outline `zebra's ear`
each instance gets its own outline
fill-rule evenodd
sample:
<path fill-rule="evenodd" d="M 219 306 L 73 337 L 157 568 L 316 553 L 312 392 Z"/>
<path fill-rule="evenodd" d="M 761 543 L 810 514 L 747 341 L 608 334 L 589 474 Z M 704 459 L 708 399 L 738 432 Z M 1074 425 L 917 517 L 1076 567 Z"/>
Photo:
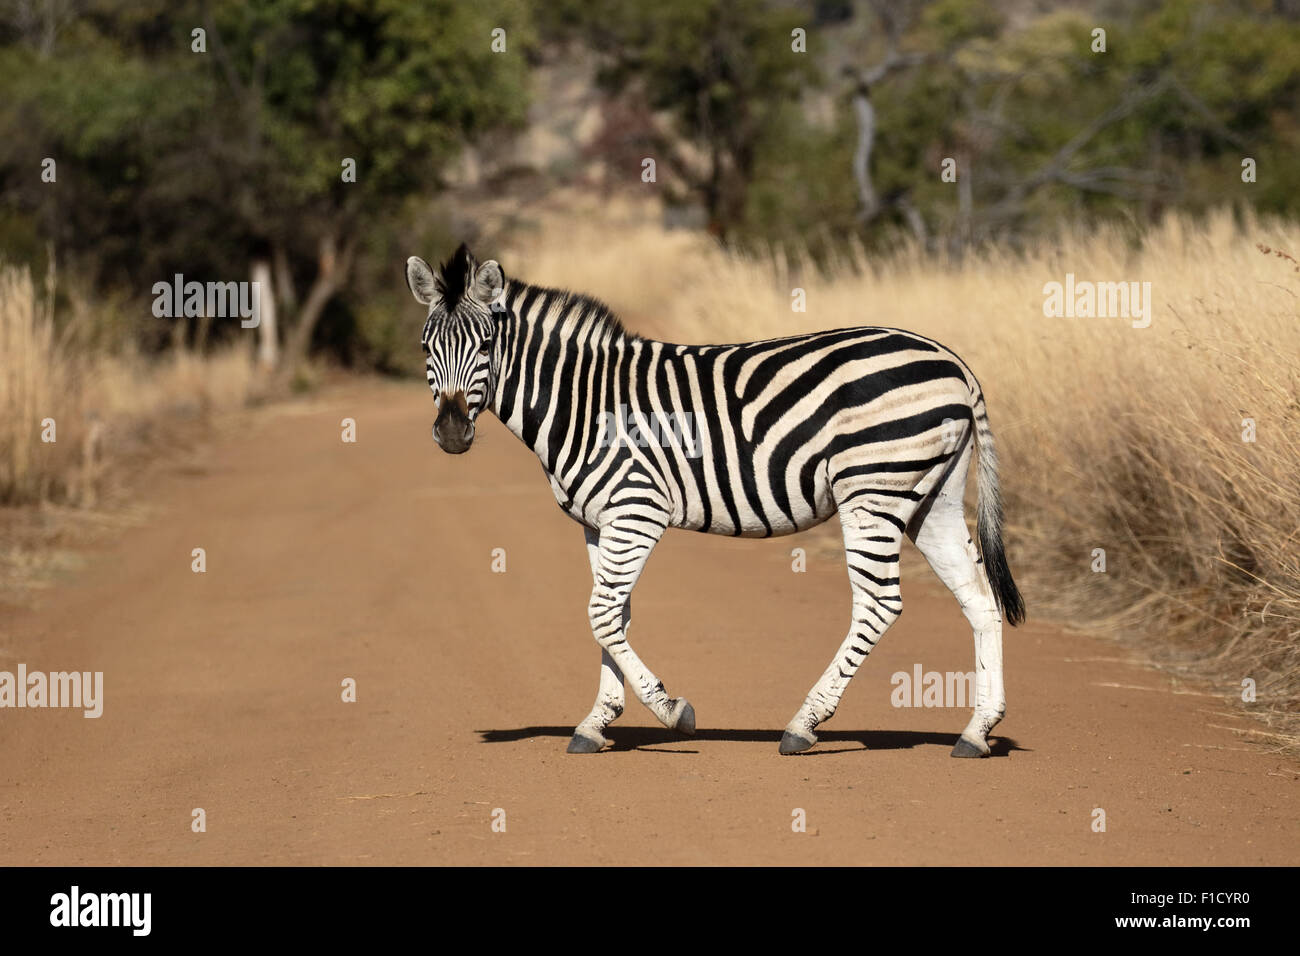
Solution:
<path fill-rule="evenodd" d="M 504 275 L 499 263 L 494 260 L 487 260 L 477 267 L 472 286 L 472 294 L 475 299 L 484 305 L 490 305 L 500 297 L 504 290 Z"/>
<path fill-rule="evenodd" d="M 423 259 L 417 256 L 412 256 L 407 259 L 406 274 L 407 282 L 416 300 L 425 306 L 433 302 L 437 294 L 435 278 L 433 271 Z"/>

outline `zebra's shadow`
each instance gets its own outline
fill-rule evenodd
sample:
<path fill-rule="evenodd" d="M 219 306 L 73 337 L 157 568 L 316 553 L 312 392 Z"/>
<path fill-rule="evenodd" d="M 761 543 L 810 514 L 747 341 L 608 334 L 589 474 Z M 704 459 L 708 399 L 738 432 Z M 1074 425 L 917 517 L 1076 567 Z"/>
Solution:
<path fill-rule="evenodd" d="M 606 731 L 610 744 L 607 750 L 614 752 L 638 750 L 659 753 L 698 753 L 682 746 L 698 741 L 723 741 L 749 743 L 771 743 L 774 750 L 781 740 L 781 731 L 742 729 L 700 729 L 690 738 L 661 727 L 613 726 Z M 827 730 L 818 732 L 818 744 L 811 751 L 793 756 L 809 757 L 865 751 L 905 750 L 923 746 L 938 746 L 951 750 L 959 734 L 897 730 L 875 730 L 845 731 Z M 568 740 L 573 734 L 573 726 L 532 726 L 512 729 L 478 730 L 482 743 L 507 743 L 545 737 Z M 991 736 L 988 741 L 992 757 L 1004 757 L 1013 751 L 1032 752 L 1009 737 Z"/>

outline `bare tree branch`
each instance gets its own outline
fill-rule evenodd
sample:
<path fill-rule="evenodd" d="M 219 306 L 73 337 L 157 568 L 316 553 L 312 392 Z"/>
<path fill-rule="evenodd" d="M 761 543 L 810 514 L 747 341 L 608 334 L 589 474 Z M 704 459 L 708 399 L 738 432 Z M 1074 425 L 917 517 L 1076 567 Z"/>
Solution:
<path fill-rule="evenodd" d="M 1028 176 L 1013 185 L 1005 197 L 981 215 L 985 223 L 994 223 L 1014 216 L 1031 193 L 1042 185 L 1053 182 L 1119 195 L 1114 185 L 1104 185 L 1094 171 L 1072 171 L 1067 168 L 1072 160 L 1101 132 L 1131 115 L 1144 105 L 1167 91 L 1171 85 L 1171 78 L 1166 75 L 1131 91 L 1116 104 L 1096 117 L 1066 143 L 1044 164 Z M 1138 171 L 1124 170 L 1125 176 L 1136 182 L 1139 178 Z M 1132 198 L 1142 198 L 1143 193 L 1136 193 Z"/>
<path fill-rule="evenodd" d="M 1171 89 L 1187 107 L 1197 114 L 1211 131 L 1234 146 L 1241 149 L 1247 149 L 1247 142 L 1227 128 L 1214 114 L 1208 106 L 1179 80 L 1171 75 L 1169 79 Z"/>
<path fill-rule="evenodd" d="M 900 53 L 898 46 L 903 29 L 904 15 L 899 12 L 896 5 L 875 2 L 874 7 L 878 19 L 885 28 L 887 48 L 883 60 L 865 69 L 844 68 L 844 74 L 852 79 L 854 84 L 852 107 L 858 129 L 858 140 L 852 164 L 853 174 L 858 187 L 860 206 L 858 221 L 863 224 L 869 223 L 879 215 L 883 208 L 870 174 L 870 162 L 876 130 L 876 112 L 870 94 L 871 88 L 892 74 L 920 64 L 928 58 L 924 53 Z M 920 217 L 913 206 L 911 212 Z"/>

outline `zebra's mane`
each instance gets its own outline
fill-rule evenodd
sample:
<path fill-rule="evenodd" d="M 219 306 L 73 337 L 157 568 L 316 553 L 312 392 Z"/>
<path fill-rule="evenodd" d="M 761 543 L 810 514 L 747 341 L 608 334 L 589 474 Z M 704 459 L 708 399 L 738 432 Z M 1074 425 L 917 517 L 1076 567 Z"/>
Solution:
<path fill-rule="evenodd" d="M 557 313 L 564 315 L 559 331 L 563 336 L 575 335 L 595 325 L 598 340 L 635 340 L 641 338 L 629 331 L 611 308 L 605 303 L 591 296 L 565 289 L 560 289 L 532 284 L 513 279 L 510 284 L 514 289 L 513 299 L 518 302 L 531 293 L 545 298 L 550 304 L 548 312 Z M 435 286 L 447 315 L 453 314 L 470 288 L 478 264 L 465 243 L 461 243 L 447 262 L 440 265 L 435 275 Z"/>
<path fill-rule="evenodd" d="M 448 262 L 441 264 L 434 278 L 435 288 L 441 299 L 446 313 L 450 315 L 454 312 L 469 287 L 474 272 L 475 264 L 466 244 L 462 242 Z"/>
<path fill-rule="evenodd" d="M 516 281 L 517 292 L 512 296 L 517 303 L 531 294 L 542 296 L 550 301 L 549 313 L 564 315 L 558 330 L 562 336 L 570 337 L 595 326 L 597 340 L 603 340 L 607 337 L 614 340 L 633 341 L 641 337 L 626 328 L 612 308 L 602 301 L 592 296 L 566 289 L 560 289 Z"/>

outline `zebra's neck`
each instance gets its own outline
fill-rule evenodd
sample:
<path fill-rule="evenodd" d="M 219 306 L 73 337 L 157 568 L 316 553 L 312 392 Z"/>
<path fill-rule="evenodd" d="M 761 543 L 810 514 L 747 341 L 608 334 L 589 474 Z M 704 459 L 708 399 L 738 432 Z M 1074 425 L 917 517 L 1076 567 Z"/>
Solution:
<path fill-rule="evenodd" d="M 573 427 L 582 428 L 583 416 L 572 408 L 575 382 L 582 391 L 593 385 L 598 393 L 602 384 L 615 376 L 622 356 L 646 341 L 626 331 L 614 313 L 603 303 L 577 293 L 508 281 L 502 300 L 505 307 L 497 312 L 500 364 L 492 395 L 491 409 L 512 432 L 537 453 L 545 465 L 557 453 L 556 442 Z"/>

